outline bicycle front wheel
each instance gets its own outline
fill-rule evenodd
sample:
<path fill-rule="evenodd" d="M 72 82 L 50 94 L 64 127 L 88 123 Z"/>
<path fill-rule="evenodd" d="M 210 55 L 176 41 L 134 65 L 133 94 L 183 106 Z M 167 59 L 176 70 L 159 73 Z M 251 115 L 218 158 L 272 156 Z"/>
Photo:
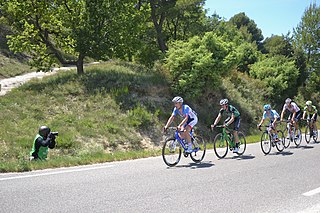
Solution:
<path fill-rule="evenodd" d="M 284 146 L 284 148 L 288 148 L 290 145 L 290 136 L 287 128 L 285 128 L 283 132 L 285 139 L 283 142 Z"/>
<path fill-rule="evenodd" d="M 221 159 L 222 158 L 223 158 L 227 155 L 228 149 L 228 144 L 224 137 L 223 137 L 222 133 L 220 133 L 216 135 L 213 142 L 214 150 L 215 153 L 217 157 Z"/>
<path fill-rule="evenodd" d="M 171 167 L 176 165 L 179 163 L 181 156 L 181 146 L 179 142 L 174 138 L 167 138 L 165 142 L 162 151 L 162 156 L 165 163 L 167 165 Z"/>
<path fill-rule="evenodd" d="M 314 140 L 314 142 L 317 142 L 317 139 L 318 139 L 318 131 L 317 128 L 315 128 L 315 126 L 314 126 L 313 131 L 314 133 L 313 133 L 313 140 Z M 315 124 L 314 124 L 315 125 Z"/>
<path fill-rule="evenodd" d="M 283 132 L 280 130 L 278 130 L 278 137 L 279 141 L 277 142 L 275 142 L 276 148 L 279 152 L 282 152 L 283 151 L 285 147 L 284 146 L 285 142 L 285 138 Z"/>
<path fill-rule="evenodd" d="M 295 131 L 294 140 L 294 142 L 297 148 L 301 143 L 302 139 L 301 129 L 299 127 L 298 131 Z M 295 136 L 298 135 L 298 137 Z"/>
<path fill-rule="evenodd" d="M 310 131 L 312 131 L 309 125 L 306 125 L 305 130 L 305 138 L 307 145 L 310 141 L 312 132 Z"/>
<path fill-rule="evenodd" d="M 191 159 L 195 162 L 197 163 L 202 161 L 205 155 L 206 151 L 206 143 L 203 139 L 203 138 L 199 136 L 195 136 L 192 144 L 193 148 L 194 151 L 190 154 Z"/>
<path fill-rule="evenodd" d="M 266 155 L 270 153 L 271 149 L 271 140 L 269 135 L 267 131 L 266 131 L 262 133 L 261 140 L 261 148 L 262 152 Z"/>
<path fill-rule="evenodd" d="M 238 133 L 239 143 L 239 147 L 238 147 L 239 149 L 237 153 L 239 156 L 243 154 L 244 154 L 244 153 L 246 149 L 246 139 L 244 133 L 239 131 Z"/>

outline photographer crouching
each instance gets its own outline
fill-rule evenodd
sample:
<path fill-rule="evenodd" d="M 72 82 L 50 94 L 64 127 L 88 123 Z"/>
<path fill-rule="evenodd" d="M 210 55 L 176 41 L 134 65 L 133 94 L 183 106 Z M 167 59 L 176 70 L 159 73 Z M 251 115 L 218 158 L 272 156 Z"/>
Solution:
<path fill-rule="evenodd" d="M 30 153 L 30 160 L 46 160 L 48 154 L 48 150 L 49 148 L 52 149 L 55 147 L 56 143 L 55 139 L 58 134 L 58 132 L 51 132 L 50 128 L 46 126 L 41 126 L 39 129 L 39 131 L 34 140 L 33 143 L 32 151 Z"/>

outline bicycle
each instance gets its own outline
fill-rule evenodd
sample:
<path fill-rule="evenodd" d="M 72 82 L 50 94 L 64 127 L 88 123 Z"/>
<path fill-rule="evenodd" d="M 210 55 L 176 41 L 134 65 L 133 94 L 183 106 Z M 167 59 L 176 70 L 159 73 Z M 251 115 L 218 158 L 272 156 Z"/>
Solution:
<path fill-rule="evenodd" d="M 206 143 L 203 139 L 202 137 L 195 135 L 194 130 L 191 131 L 190 134 L 192 142 L 193 149 L 191 153 L 187 153 L 186 150 L 188 149 L 186 141 L 180 137 L 179 133 L 180 131 L 175 127 L 170 127 L 167 129 L 175 130 L 174 136 L 173 136 L 166 138 L 165 142 L 162 149 L 162 156 L 165 163 L 167 165 L 171 167 L 177 165 L 179 162 L 181 158 L 182 150 L 183 148 L 183 153 L 184 157 L 188 157 L 190 155 L 191 159 L 196 163 L 197 163 L 201 162 L 204 158 L 206 151 Z"/>
<path fill-rule="evenodd" d="M 317 142 L 318 135 L 318 131 L 315 127 L 313 123 L 313 128 L 311 128 L 311 120 L 312 122 L 314 121 L 309 118 L 307 119 L 303 119 L 307 121 L 307 123 L 305 129 L 305 138 L 307 145 L 310 141 L 312 136 L 314 142 Z"/>
<path fill-rule="evenodd" d="M 231 151 L 234 149 L 235 145 L 234 138 L 232 132 L 234 130 L 232 130 L 227 127 L 222 126 L 224 125 L 220 125 L 215 127 L 220 128 L 222 128 L 222 133 L 218 133 L 215 137 L 213 143 L 214 147 L 214 151 L 217 157 L 221 159 L 222 158 L 224 158 L 227 154 L 229 149 Z M 245 152 L 246 148 L 246 141 L 245 136 L 243 132 L 239 131 L 238 133 L 239 143 L 239 150 L 237 153 L 239 156 L 243 154 Z"/>
<path fill-rule="evenodd" d="M 285 146 L 285 138 L 283 132 L 284 131 L 278 130 L 277 131 L 279 141 L 275 141 L 274 134 L 272 133 L 271 132 L 273 128 L 271 125 L 265 125 L 266 129 L 263 132 L 261 136 L 261 146 L 262 152 L 266 155 L 270 153 L 271 149 L 271 148 L 275 146 L 278 151 L 281 152 L 284 150 Z M 260 127 L 259 129 L 261 131 L 262 131 Z"/>
<path fill-rule="evenodd" d="M 298 136 L 300 137 L 296 137 L 297 130 L 295 129 L 294 125 L 293 125 L 291 120 L 284 120 L 286 121 L 283 121 L 287 123 L 285 128 L 283 132 L 284 132 L 284 135 L 287 135 L 288 143 L 286 143 L 284 144 L 285 148 L 288 148 L 290 144 L 290 142 L 294 142 L 297 148 L 300 145 L 302 140 L 301 130 L 298 126 Z"/>

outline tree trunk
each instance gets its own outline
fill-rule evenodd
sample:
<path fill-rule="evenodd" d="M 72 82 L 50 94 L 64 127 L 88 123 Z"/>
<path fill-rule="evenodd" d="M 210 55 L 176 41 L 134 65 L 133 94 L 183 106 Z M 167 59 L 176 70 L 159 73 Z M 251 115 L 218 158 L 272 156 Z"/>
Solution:
<path fill-rule="evenodd" d="M 77 70 L 77 74 L 80 75 L 84 74 L 84 69 L 83 64 L 84 56 L 81 52 L 76 63 Z"/>

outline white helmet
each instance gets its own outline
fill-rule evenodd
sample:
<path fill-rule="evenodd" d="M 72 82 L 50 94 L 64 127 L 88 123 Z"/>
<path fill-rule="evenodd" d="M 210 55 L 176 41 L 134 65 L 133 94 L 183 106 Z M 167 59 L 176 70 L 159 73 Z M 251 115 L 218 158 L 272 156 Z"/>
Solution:
<path fill-rule="evenodd" d="M 223 105 L 228 104 L 228 99 L 224 99 L 220 100 L 220 105 Z"/>
<path fill-rule="evenodd" d="M 179 103 L 183 103 L 183 98 L 179 96 L 177 96 L 173 98 L 172 101 L 172 102 Z"/>
<path fill-rule="evenodd" d="M 285 102 L 287 105 L 291 103 L 293 101 L 289 98 L 288 97 L 285 101 Z"/>

